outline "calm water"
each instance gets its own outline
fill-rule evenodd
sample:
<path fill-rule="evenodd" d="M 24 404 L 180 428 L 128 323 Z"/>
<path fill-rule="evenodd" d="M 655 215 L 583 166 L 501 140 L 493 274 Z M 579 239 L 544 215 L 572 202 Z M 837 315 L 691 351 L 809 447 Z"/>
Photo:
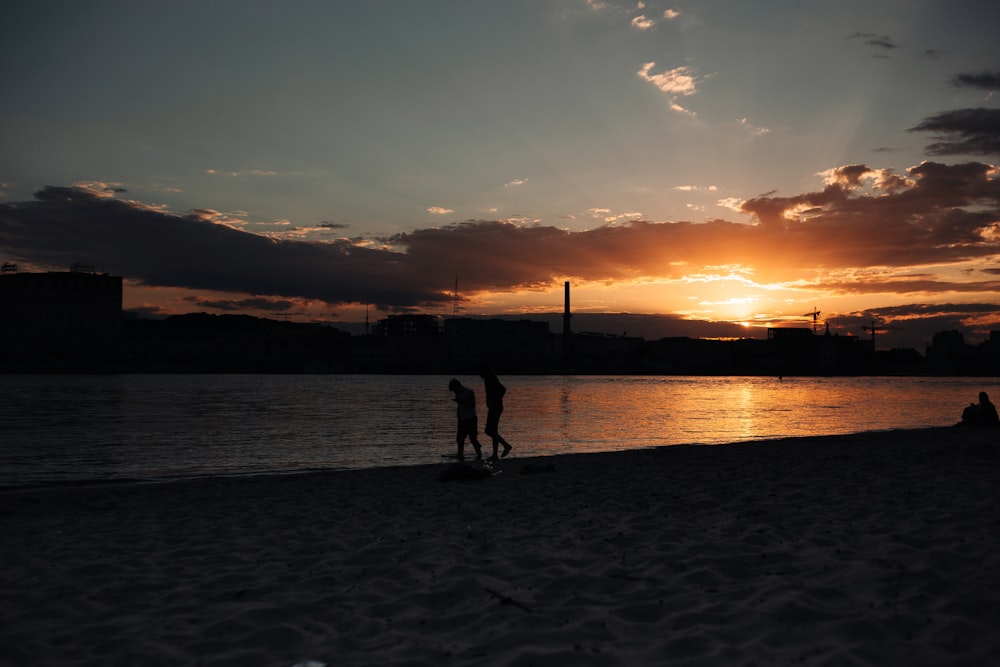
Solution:
<path fill-rule="evenodd" d="M 385 466 L 442 462 L 440 454 L 453 451 L 455 416 L 446 376 L 321 375 L 213 375 L 27 376 L 0 376 L 3 398 L 0 416 L 0 485 L 88 480 L 151 479 Z M 615 450 L 688 443 L 708 444 L 779 437 L 952 425 L 982 389 L 1000 398 L 998 378 L 733 378 L 600 376 L 596 377 L 501 376 L 508 389 L 500 432 L 515 446 L 513 455 Z M 477 393 L 481 427 L 486 406 L 480 377 L 458 376 Z"/>

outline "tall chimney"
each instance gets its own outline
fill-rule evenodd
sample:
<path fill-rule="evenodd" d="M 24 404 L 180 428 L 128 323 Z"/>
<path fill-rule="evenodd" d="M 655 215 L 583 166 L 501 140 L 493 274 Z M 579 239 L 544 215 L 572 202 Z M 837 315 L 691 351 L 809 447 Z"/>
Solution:
<path fill-rule="evenodd" d="M 563 342 L 563 362 L 565 371 L 569 371 L 571 367 L 573 354 L 573 339 L 571 331 L 570 292 L 570 284 L 568 280 L 564 284 L 564 291 L 565 295 L 564 300 L 563 329 L 562 344 Z"/>
<path fill-rule="evenodd" d="M 571 332 L 571 328 L 570 321 L 571 317 L 570 306 L 570 282 L 565 280 L 564 287 L 564 303 L 563 326 L 563 333 L 565 336 L 569 336 Z"/>

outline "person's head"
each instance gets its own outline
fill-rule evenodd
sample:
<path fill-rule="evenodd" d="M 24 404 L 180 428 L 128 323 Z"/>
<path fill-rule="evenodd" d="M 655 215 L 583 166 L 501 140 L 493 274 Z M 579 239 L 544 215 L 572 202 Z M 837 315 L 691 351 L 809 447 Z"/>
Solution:
<path fill-rule="evenodd" d="M 987 393 L 983 391 L 979 393 L 979 402 L 983 404 L 987 403 L 989 402 L 989 398 Z"/>
<path fill-rule="evenodd" d="M 455 392 L 459 390 L 462 386 L 458 380 L 453 378 L 449 381 L 448 387 L 450 391 Z"/>

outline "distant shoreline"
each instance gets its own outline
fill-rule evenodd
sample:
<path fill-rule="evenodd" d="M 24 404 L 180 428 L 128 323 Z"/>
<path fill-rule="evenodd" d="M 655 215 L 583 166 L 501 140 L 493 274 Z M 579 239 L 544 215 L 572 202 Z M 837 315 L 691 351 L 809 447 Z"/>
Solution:
<path fill-rule="evenodd" d="M 213 483 L 272 483 L 291 482 L 298 478 L 320 477 L 396 470 L 437 471 L 454 461 L 430 459 L 427 463 L 389 465 L 374 467 L 339 468 L 218 474 L 186 475 L 173 478 L 130 478 L 59 480 L 18 485 L 14 484 L 0 485 L 0 494 L 25 492 L 29 493 L 65 490 L 71 492 L 75 489 L 99 491 L 103 489 Z M 517 468 L 525 465 L 556 464 L 578 458 L 607 457 L 609 465 L 614 465 L 614 457 L 626 457 L 636 453 L 663 452 L 691 448 L 716 448 L 820 444 L 828 442 L 853 443 L 883 434 L 896 436 L 906 435 L 916 439 L 928 437 L 952 437 L 954 426 L 941 426 L 910 429 L 891 429 L 860 431 L 851 433 L 808 436 L 793 436 L 755 440 L 745 440 L 722 443 L 680 443 L 611 451 L 585 452 L 571 452 L 521 457 L 516 455 L 499 461 L 501 468 Z M 973 431 L 958 427 L 958 431 L 970 433 L 973 438 L 987 437 L 992 431 Z M 997 441 L 1000 448 L 1000 431 L 996 431 Z"/>

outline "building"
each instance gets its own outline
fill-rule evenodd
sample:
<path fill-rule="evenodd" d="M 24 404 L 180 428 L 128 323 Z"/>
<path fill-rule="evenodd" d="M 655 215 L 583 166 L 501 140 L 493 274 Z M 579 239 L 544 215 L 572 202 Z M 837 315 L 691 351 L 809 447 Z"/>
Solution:
<path fill-rule="evenodd" d="M 444 334 L 449 346 L 449 369 L 455 372 L 478 373 L 486 364 L 499 373 L 529 373 L 546 372 L 552 369 L 553 343 L 547 323 L 525 320 L 455 318 L 444 321 Z"/>
<path fill-rule="evenodd" d="M 106 370 L 116 357 L 121 341 L 122 277 L 95 273 L 90 267 L 75 266 L 70 272 L 18 273 L 6 264 L 0 278 L 0 372 L 75 372 L 93 370 Z"/>

